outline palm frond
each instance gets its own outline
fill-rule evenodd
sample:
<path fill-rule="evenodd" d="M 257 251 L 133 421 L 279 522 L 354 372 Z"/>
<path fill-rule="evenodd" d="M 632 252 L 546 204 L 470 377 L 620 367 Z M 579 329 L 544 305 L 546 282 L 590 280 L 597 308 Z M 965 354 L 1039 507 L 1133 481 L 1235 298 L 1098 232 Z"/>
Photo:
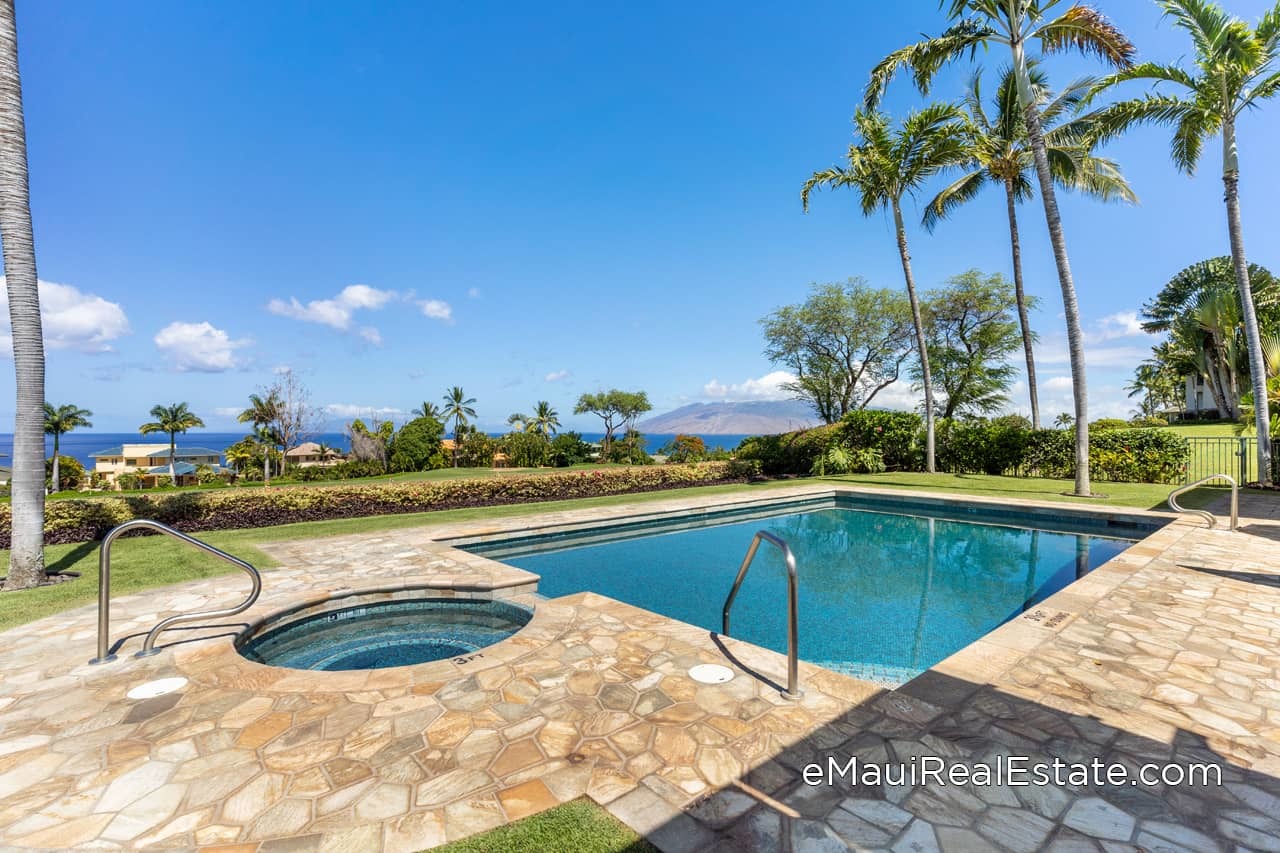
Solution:
<path fill-rule="evenodd" d="M 940 191 L 926 206 L 922 222 L 925 228 L 932 232 L 941 220 L 950 216 L 952 212 L 977 196 L 991 178 L 990 173 L 982 168 L 965 174 Z"/>
<path fill-rule="evenodd" d="M 831 167 L 831 168 L 813 173 L 810 178 L 806 180 L 801 190 L 801 199 L 804 212 L 808 213 L 810 197 L 813 191 L 825 187 L 836 188 L 849 185 L 852 181 L 850 173 L 846 169 L 839 167 Z"/>
<path fill-rule="evenodd" d="M 1117 102 L 1092 113 L 1090 132 L 1090 146 L 1110 140 L 1135 126 L 1151 124 L 1179 124 L 1187 114 L 1200 113 L 1193 101 L 1178 97 L 1165 95 L 1148 95 L 1144 97 Z"/>
<path fill-rule="evenodd" d="M 1085 4 L 1076 4 L 1057 18 L 1038 27 L 1033 34 L 1041 40 L 1043 52 L 1047 54 L 1064 52 L 1074 50 L 1086 55 L 1092 55 L 1115 67 L 1126 68 L 1132 64 L 1136 49 L 1126 36 L 1099 11 Z"/>
<path fill-rule="evenodd" d="M 1218 4 L 1204 0 L 1158 0 L 1165 16 L 1171 18 L 1176 26 L 1189 34 L 1192 39 L 1198 53 L 1205 56 L 1214 55 L 1216 46 L 1231 18 Z"/>
<path fill-rule="evenodd" d="M 1255 28 L 1255 34 L 1265 51 L 1273 57 L 1280 52 L 1280 1 L 1275 6 L 1263 14 Z"/>
<path fill-rule="evenodd" d="M 900 71 L 909 70 L 921 94 L 927 94 L 936 73 L 945 65 L 966 55 L 972 58 L 979 47 L 991 40 L 1000 38 L 998 33 L 978 17 L 957 22 L 935 38 L 927 38 L 892 52 L 873 67 L 864 95 L 864 108 L 874 110 L 881 100 L 889 84 Z"/>
<path fill-rule="evenodd" d="M 1245 92 L 1233 113 L 1238 116 L 1245 109 L 1259 106 L 1260 102 L 1271 98 L 1280 93 L 1280 71 L 1276 71 L 1256 84 Z"/>

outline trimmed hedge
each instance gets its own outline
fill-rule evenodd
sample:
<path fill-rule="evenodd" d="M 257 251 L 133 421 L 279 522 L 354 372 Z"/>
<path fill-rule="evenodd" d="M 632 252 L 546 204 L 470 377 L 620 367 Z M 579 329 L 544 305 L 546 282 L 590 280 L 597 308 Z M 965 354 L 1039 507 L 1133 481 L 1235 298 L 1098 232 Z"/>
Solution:
<path fill-rule="evenodd" d="M 705 485 L 745 482 L 759 475 L 757 463 L 732 461 L 568 472 L 540 475 L 320 487 L 289 487 L 266 489 L 177 492 L 46 502 L 45 544 L 62 544 L 96 540 L 117 524 L 135 518 L 150 518 L 187 532 L 262 527 L 299 522 L 605 496 Z M 10 547 L 11 506 L 3 503 L 0 507 L 0 548 Z"/>

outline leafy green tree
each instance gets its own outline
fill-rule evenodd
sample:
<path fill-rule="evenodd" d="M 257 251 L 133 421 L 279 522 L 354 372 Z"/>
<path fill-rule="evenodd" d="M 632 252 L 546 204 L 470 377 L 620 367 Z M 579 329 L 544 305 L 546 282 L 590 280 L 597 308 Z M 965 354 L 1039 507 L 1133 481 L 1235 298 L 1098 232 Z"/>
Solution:
<path fill-rule="evenodd" d="M 964 101 L 974 132 L 973 161 L 969 170 L 938 193 L 927 207 L 923 222 L 930 231 L 974 198 L 989 184 L 1004 189 L 1010 239 L 1015 290 L 1027 376 L 1033 428 L 1040 428 L 1039 407 L 1033 345 L 1035 337 L 1030 325 L 1024 286 L 1017 204 L 1033 197 L 1034 158 L 1019 104 L 1016 78 L 1011 68 L 1001 73 L 990 113 L 984 101 L 981 69 L 971 79 Z M 1056 94 L 1050 93 L 1044 73 L 1031 61 L 1028 70 L 1039 109 L 1052 176 L 1057 186 L 1080 191 L 1102 201 L 1121 200 L 1136 203 L 1136 197 L 1113 161 L 1092 155 L 1080 128 L 1089 118 L 1080 116 L 1081 107 L 1093 83 L 1091 79 L 1078 80 Z"/>
<path fill-rule="evenodd" d="M 151 409 L 150 414 L 154 420 L 138 427 L 141 434 L 164 433 L 169 436 L 169 468 L 172 482 L 176 483 L 175 459 L 176 455 L 176 434 L 184 433 L 193 428 L 200 428 L 205 426 L 204 422 L 190 410 L 186 402 L 171 404 L 167 406 L 158 404 Z"/>
<path fill-rule="evenodd" d="M 460 430 L 465 439 L 460 446 L 457 454 L 459 464 L 463 467 L 491 467 L 496 453 L 500 449 L 498 441 L 486 434 L 471 426 L 463 425 Z"/>
<path fill-rule="evenodd" d="M 43 413 L 45 364 L 33 230 L 30 211 L 25 126 L 14 7 L 12 0 L 0 2 L 0 127 L 0 238 L 11 328 L 13 361 L 16 383 L 16 399 L 11 482 L 11 539 L 9 568 L 3 589 L 12 590 L 38 586 L 45 574 L 43 546 L 45 497 Z"/>
<path fill-rule="evenodd" d="M 472 405 L 476 402 L 475 398 L 468 398 L 462 388 L 458 386 L 454 386 L 446 391 L 444 398 L 445 405 L 442 413 L 446 422 L 451 419 L 454 423 L 454 438 L 455 442 L 454 459 L 454 467 L 458 467 L 457 454 L 461 450 L 462 438 L 460 428 L 467 423 L 469 418 L 476 418 L 476 412 Z"/>
<path fill-rule="evenodd" d="M 613 444 L 607 460 L 611 462 L 630 465 L 646 465 L 653 464 L 654 460 L 645 450 L 647 439 L 635 429 L 625 429 L 623 440 Z"/>
<path fill-rule="evenodd" d="M 1280 94 L 1280 2 L 1265 13 L 1254 27 L 1226 13 L 1218 4 L 1204 0 L 1159 0 L 1166 16 L 1191 39 L 1195 57 L 1193 71 L 1178 64 L 1144 62 L 1124 69 L 1099 82 L 1097 92 L 1134 80 L 1179 87 L 1183 94 L 1153 94 L 1117 103 L 1099 112 L 1096 137 L 1103 140 L 1140 124 L 1153 123 L 1172 127 L 1171 154 L 1178 169 L 1193 175 L 1205 142 L 1217 134 L 1222 138 L 1222 176 L 1233 267 L 1241 306 L 1245 341 L 1254 398 L 1265 398 L 1268 392 L 1264 353 L 1243 239 L 1239 198 L 1240 165 L 1237 147 L 1236 120 L 1245 110 L 1260 107 L 1264 101 Z M 1263 484 L 1270 482 L 1270 434 L 1268 406 L 1256 406 L 1255 413 L 1259 477 Z"/>
<path fill-rule="evenodd" d="M 574 409 L 574 414 L 592 413 L 601 418 L 604 428 L 604 436 L 601 449 L 601 461 L 611 459 L 615 432 L 620 426 L 628 430 L 638 417 L 652 408 L 645 392 L 629 392 L 616 389 L 581 395 Z"/>
<path fill-rule="evenodd" d="M 695 435 L 677 434 L 669 444 L 661 448 L 660 452 L 667 456 L 668 461 L 674 463 L 688 463 L 701 461 L 707 457 L 707 450 L 704 439 Z"/>
<path fill-rule="evenodd" d="M 517 431 L 504 436 L 499 442 L 500 449 L 507 455 L 509 463 L 514 467 L 528 468 L 546 466 L 550 453 L 550 444 L 546 437 L 538 433 Z"/>
<path fill-rule="evenodd" d="M 873 401 L 878 393 L 898 380 L 903 364 L 910 355 L 911 311 L 909 302 L 899 290 L 870 288 L 861 278 L 851 278 L 844 284 L 813 284 L 804 303 L 784 306 L 760 320 L 766 343 L 765 353 L 772 361 L 788 368 L 797 378 L 783 387 L 800 399 L 807 401 L 825 423 L 834 423 L 850 411 L 861 410 Z"/>
<path fill-rule="evenodd" d="M 892 212 L 897 241 L 915 332 L 920 375 L 925 398 L 926 442 L 926 471 L 935 472 L 935 449 L 933 385 L 922 314 L 917 294 L 901 203 L 904 197 L 917 193 L 926 181 L 941 171 L 967 162 L 973 156 L 970 127 L 962 112 L 951 104 L 932 104 L 921 110 L 912 112 L 894 129 L 887 114 L 859 110 L 854 117 L 855 143 L 848 149 L 846 166 L 815 172 L 803 186 L 801 196 L 803 207 L 807 212 L 811 191 L 824 186 L 855 189 L 859 196 L 864 217 L 886 209 Z"/>
<path fill-rule="evenodd" d="M 60 440 L 62 435 L 81 427 L 89 428 L 93 426 L 89 418 L 93 415 L 92 411 L 73 405 L 54 406 L 45 401 L 43 406 L 44 414 L 44 433 L 53 436 L 53 449 L 51 475 L 51 487 L 54 492 L 61 491 L 60 466 Z"/>
<path fill-rule="evenodd" d="M 554 467 L 566 467 L 587 462 L 591 457 L 592 447 L 584 441 L 579 433 L 572 431 L 557 434 L 550 442 L 549 461 Z"/>
<path fill-rule="evenodd" d="M 419 417 L 412 420 L 402 426 L 395 434 L 391 444 L 390 461 L 390 469 L 394 472 L 420 471 L 443 467 L 442 440 L 444 428 L 440 422 L 432 418 Z"/>
<path fill-rule="evenodd" d="M 948 279 L 945 287 L 927 294 L 927 332 L 930 357 L 935 369 L 935 381 L 944 398 L 938 405 L 939 415 L 947 420 L 959 416 L 986 415 L 1003 409 L 1009 402 L 1007 392 L 1017 372 L 1008 360 L 1022 342 L 1018 326 L 1013 316 L 1018 305 L 1014 286 L 1000 274 L 986 275 L 975 269 Z"/>
<path fill-rule="evenodd" d="M 268 432 L 278 420 L 282 404 L 279 394 L 271 390 L 266 392 L 250 394 L 248 407 L 239 413 L 237 417 L 238 422 L 251 424 L 263 454 L 263 466 L 264 484 L 269 485 L 271 468 L 269 456 L 271 447 L 278 443 L 275 432 Z M 267 436 L 272 436 L 272 441 L 260 440 Z"/>
<path fill-rule="evenodd" d="M 533 413 L 526 424 L 527 429 L 548 439 L 556 433 L 560 426 L 557 410 L 547 401 L 536 401 Z"/>
<path fill-rule="evenodd" d="M 85 480 L 85 469 L 81 462 L 73 457 L 63 456 L 59 457 L 55 455 L 46 461 L 46 472 L 48 487 L 52 493 L 64 490 L 77 490 Z M 60 484 L 55 478 L 55 472 L 60 472 L 61 477 Z"/>
<path fill-rule="evenodd" d="M 872 110 L 883 96 L 888 84 L 899 71 L 910 70 L 918 89 L 926 95 L 937 72 L 949 62 L 976 55 L 979 48 L 1001 45 L 1008 48 L 1028 139 L 1033 158 L 1063 300 L 1072 375 L 1076 433 L 1075 495 L 1089 496 L 1088 403 L 1084 342 L 1074 283 L 1054 185 L 1053 174 L 1027 52 L 1029 44 L 1038 40 L 1043 54 L 1072 51 L 1093 56 L 1116 68 L 1130 68 L 1135 49 L 1123 33 L 1096 9 L 1082 2 L 1076 2 L 1054 18 L 1049 16 L 1057 0 L 943 0 L 953 25 L 936 38 L 929 37 L 893 52 L 874 67 L 863 101 Z"/>

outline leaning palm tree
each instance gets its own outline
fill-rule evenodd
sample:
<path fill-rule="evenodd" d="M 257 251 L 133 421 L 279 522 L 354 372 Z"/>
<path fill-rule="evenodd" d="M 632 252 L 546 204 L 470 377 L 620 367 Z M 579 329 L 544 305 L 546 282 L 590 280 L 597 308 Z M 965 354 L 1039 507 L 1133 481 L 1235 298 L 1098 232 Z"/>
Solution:
<path fill-rule="evenodd" d="M 856 140 L 847 152 L 847 165 L 816 172 L 805 183 L 801 192 L 802 205 L 807 212 L 811 193 L 819 187 L 852 188 L 859 194 L 862 213 L 867 216 L 887 208 L 892 212 L 898 247 L 913 319 L 925 401 L 926 439 L 926 470 L 931 473 L 935 472 L 933 390 L 921 307 L 916 290 L 901 203 L 905 196 L 915 194 L 926 180 L 945 169 L 965 163 L 972 157 L 970 126 L 959 109 L 951 104 L 932 104 L 907 116 L 898 128 L 891 127 L 889 117 L 883 113 L 860 111 L 854 117 Z"/>
<path fill-rule="evenodd" d="M 237 416 L 238 422 L 252 424 L 256 436 L 260 438 L 264 431 L 269 431 L 279 418 L 283 404 L 277 392 L 271 390 L 266 396 L 254 393 L 249 396 L 249 406 Z M 273 441 L 270 443 L 259 441 L 263 449 L 264 486 L 270 485 L 270 447 L 277 443 Z"/>
<path fill-rule="evenodd" d="M 892 78 L 901 70 L 909 68 L 919 89 L 926 94 L 938 69 L 955 60 L 976 55 L 977 50 L 995 44 L 1009 47 L 1020 105 L 1034 162 L 1064 305 L 1073 386 L 1076 457 L 1075 495 L 1087 496 L 1090 492 L 1088 440 L 1088 407 L 1083 335 L 1076 296 L 1039 107 L 1034 91 L 1027 52 L 1028 43 L 1038 39 L 1043 54 L 1071 51 L 1094 55 L 1116 68 L 1129 68 L 1136 49 L 1097 9 L 1076 2 L 1055 18 L 1048 15 L 1062 0 L 943 0 L 953 24 L 941 36 L 925 39 L 894 52 L 874 67 L 865 95 L 866 107 L 875 108 Z"/>
<path fill-rule="evenodd" d="M 428 418 L 439 421 L 443 421 L 443 413 L 440 407 L 434 404 L 424 401 L 421 406 L 413 410 L 412 414 L 416 417 Z"/>
<path fill-rule="evenodd" d="M 974 159 L 970 170 L 941 191 L 927 206 L 923 224 L 930 230 L 991 184 L 1004 189 L 1009 227 L 1015 293 L 1025 358 L 1033 429 L 1041 428 L 1033 347 L 1034 334 L 1030 326 L 1023 274 L 1017 204 L 1034 197 L 1032 174 L 1035 163 L 1019 104 L 1017 83 L 1012 69 L 1006 69 L 1001 75 L 994 99 L 994 112 L 989 113 L 983 99 L 981 70 L 972 76 L 964 101 L 974 132 Z M 1055 184 L 1065 188 L 1078 190 L 1103 201 L 1122 200 L 1136 203 L 1136 197 L 1113 161 L 1093 155 L 1080 136 L 1089 119 L 1078 115 L 1094 81 L 1086 78 L 1074 82 L 1055 95 L 1049 92 L 1045 76 L 1034 63 L 1029 63 L 1032 87 L 1039 108 L 1049 162 Z"/>
<path fill-rule="evenodd" d="M 52 492 L 60 491 L 60 439 L 62 435 L 81 427 L 92 427 L 92 422 L 87 419 L 93 415 L 92 411 L 72 405 L 53 406 L 46 402 L 44 406 L 44 433 L 53 436 L 53 450 L 51 480 Z"/>
<path fill-rule="evenodd" d="M 1280 2 L 1252 26 L 1226 13 L 1219 5 L 1205 0 L 1160 0 L 1161 6 L 1177 27 L 1190 36 L 1196 56 L 1193 70 L 1180 65 L 1144 62 L 1100 80 L 1097 92 L 1134 79 L 1169 84 L 1183 90 L 1178 94 L 1151 94 L 1115 104 L 1100 111 L 1097 136 L 1103 140 L 1137 124 L 1154 123 L 1172 127 L 1171 155 L 1178 169 L 1193 175 L 1206 140 L 1220 134 L 1222 141 L 1222 176 L 1232 260 L 1242 309 L 1253 399 L 1267 399 L 1267 380 L 1265 360 L 1243 240 L 1238 190 L 1240 169 L 1235 124 L 1241 113 L 1280 93 Z M 1269 483 L 1271 447 L 1268 406 L 1254 406 L 1259 479 L 1264 484 Z"/>
<path fill-rule="evenodd" d="M 529 420 L 527 427 L 531 432 L 550 438 L 559 428 L 558 412 L 554 409 L 548 401 L 538 401 L 535 405 L 533 414 Z"/>
<path fill-rule="evenodd" d="M 176 435 L 192 428 L 205 427 L 204 422 L 196 415 L 190 411 L 186 402 L 167 405 L 157 405 L 151 409 L 150 414 L 154 420 L 139 426 L 139 432 L 144 435 L 155 433 L 167 433 L 170 439 L 169 458 L 169 470 L 172 481 L 176 484 L 175 458 L 176 454 Z"/>
<path fill-rule="evenodd" d="M 472 406 L 477 401 L 473 398 L 467 398 L 462 388 L 456 385 L 448 390 L 444 396 L 445 405 L 442 413 L 446 421 L 450 419 L 454 421 L 454 434 L 455 446 L 453 456 L 453 465 L 457 468 L 461 438 L 460 427 L 477 414 Z"/>
<path fill-rule="evenodd" d="M 12 333 L 12 346 L 16 379 L 16 399 L 11 487 L 11 544 L 9 569 L 3 588 L 20 589 L 37 586 L 44 576 L 43 540 L 45 491 L 43 410 L 45 364 L 32 224 L 30 212 L 25 130 L 13 0 L 0 0 L 0 240 L 3 244 L 3 262 Z"/>

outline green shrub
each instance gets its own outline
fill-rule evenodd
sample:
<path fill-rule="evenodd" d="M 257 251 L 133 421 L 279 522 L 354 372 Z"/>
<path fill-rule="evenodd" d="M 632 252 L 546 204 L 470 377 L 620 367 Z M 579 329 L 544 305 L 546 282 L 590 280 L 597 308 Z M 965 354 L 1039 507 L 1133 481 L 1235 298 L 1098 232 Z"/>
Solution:
<path fill-rule="evenodd" d="M 704 440 L 700 436 L 681 434 L 677 434 L 671 442 L 659 451 L 666 455 L 669 462 L 678 464 L 701 461 L 707 457 L 708 453 Z"/>
<path fill-rule="evenodd" d="M 1089 424 L 1089 429 L 1091 433 L 1113 430 L 1130 428 L 1130 423 L 1120 418 L 1102 418 L 1094 421 Z"/>
<path fill-rule="evenodd" d="M 815 463 L 837 439 L 839 425 L 827 425 L 806 430 L 776 435 L 756 436 L 743 440 L 737 448 L 736 457 L 741 460 L 758 462 L 764 474 L 772 476 L 809 474 Z"/>
<path fill-rule="evenodd" d="M 863 410 L 848 413 L 839 424 L 839 443 L 851 449 L 871 449 L 879 451 L 888 470 L 915 470 L 921 466 L 922 454 L 922 418 L 917 414 L 910 412 Z"/>
<path fill-rule="evenodd" d="M 556 467 L 569 467 L 576 464 L 581 464 L 590 460 L 592 451 L 591 445 L 584 441 L 579 433 L 570 431 L 555 436 L 550 445 L 549 456 L 550 464 Z"/>
<path fill-rule="evenodd" d="M 500 449 L 507 454 L 509 464 L 514 467 L 527 468 L 541 467 L 549 463 L 550 445 L 546 438 L 540 434 L 523 432 L 512 432 L 499 440 Z"/>
<path fill-rule="evenodd" d="M 492 467 L 494 454 L 498 451 L 499 447 L 497 440 L 480 431 L 473 431 L 462 435 L 463 441 L 457 453 L 458 466 L 471 468 L 482 467 Z"/>
<path fill-rule="evenodd" d="M 1166 427 L 1170 424 L 1167 419 L 1156 416 L 1146 416 L 1144 417 L 1136 417 L 1129 422 L 1129 426 L 1138 427 L 1155 428 Z"/>
<path fill-rule="evenodd" d="M 959 421 L 939 419 L 935 424 L 936 460 L 939 470 L 955 473 L 1018 474 L 1022 468 L 1031 431 L 1023 425 L 1026 419 L 1014 416 L 990 421 L 979 419 Z"/>
<path fill-rule="evenodd" d="M 441 441 L 445 428 L 434 418 L 420 417 L 412 420 L 402 426 L 394 435 L 391 441 L 389 463 L 391 472 L 413 472 L 441 468 L 444 464 Z"/>
<path fill-rule="evenodd" d="M 59 454 L 59 477 L 61 490 L 68 491 L 77 490 L 86 479 L 86 472 L 81 462 L 75 458 Z M 52 457 L 45 459 L 46 488 L 52 487 Z"/>
<path fill-rule="evenodd" d="M 1152 428 L 1146 429 L 1106 430 L 1090 435 L 1090 476 L 1098 480 L 1158 483 L 1179 483 L 1190 459 L 1190 446 L 1186 439 L 1167 430 Z M 1040 476 L 1055 478 L 1072 478 L 1075 474 L 1075 450 L 1074 433 L 1069 430 L 1041 430 L 1032 434 L 1027 452 L 1026 467 Z"/>
<path fill-rule="evenodd" d="M 300 522 L 554 500 L 563 500 L 746 481 L 759 475 L 759 465 L 735 461 L 680 465 L 602 469 L 533 475 L 368 484 L 342 484 L 324 488 L 220 489 L 50 501 L 46 504 L 45 537 L 47 544 L 73 543 L 100 538 L 107 530 L 131 518 L 150 518 L 189 532 L 259 527 Z M 0 548 L 9 548 L 11 525 L 11 505 L 0 503 Z"/>

